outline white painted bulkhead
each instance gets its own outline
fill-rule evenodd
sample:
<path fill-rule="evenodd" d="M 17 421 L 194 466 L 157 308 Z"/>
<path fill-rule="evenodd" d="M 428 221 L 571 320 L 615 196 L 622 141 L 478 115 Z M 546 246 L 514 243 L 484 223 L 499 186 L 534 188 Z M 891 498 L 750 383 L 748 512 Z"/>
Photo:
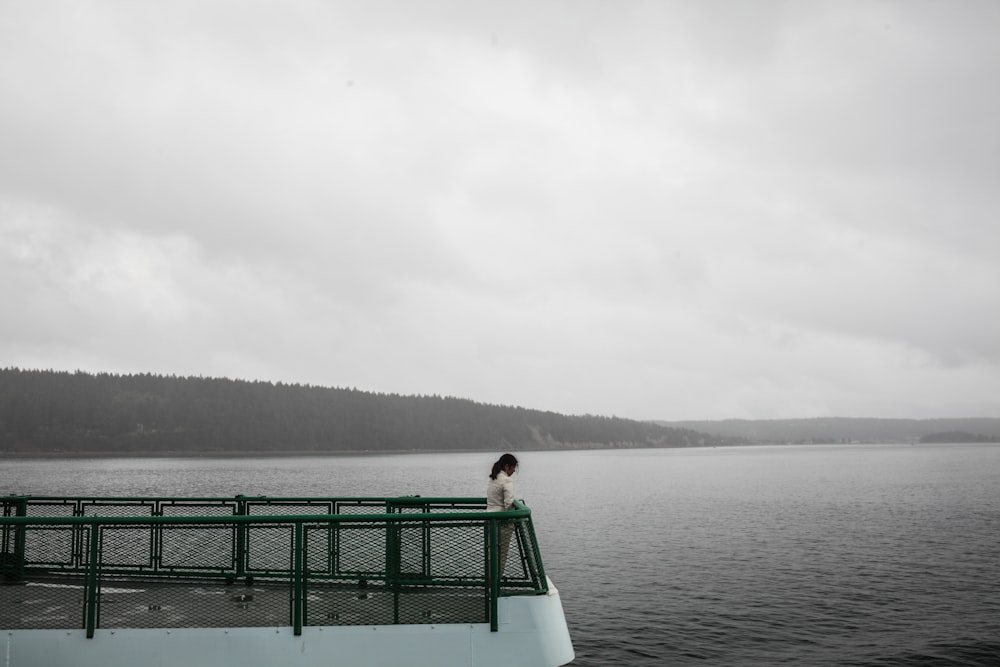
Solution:
<path fill-rule="evenodd" d="M 498 600 L 498 632 L 491 632 L 489 624 L 395 625 L 363 626 L 305 626 L 300 636 L 293 635 L 292 627 L 128 629 L 96 629 L 93 639 L 87 639 L 84 630 L 4 630 L 2 667 L 456 667 L 557 667 L 573 660 L 574 654 L 558 591 L 550 580 L 547 595 L 503 597 Z"/>

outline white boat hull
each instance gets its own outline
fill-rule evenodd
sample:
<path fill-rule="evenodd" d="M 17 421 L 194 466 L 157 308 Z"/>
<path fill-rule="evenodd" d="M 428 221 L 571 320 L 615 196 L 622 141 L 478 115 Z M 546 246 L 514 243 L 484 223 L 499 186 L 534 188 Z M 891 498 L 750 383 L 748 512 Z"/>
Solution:
<path fill-rule="evenodd" d="M 557 667 L 573 660 L 574 654 L 558 591 L 549 580 L 549 591 L 546 595 L 505 597 L 498 600 L 498 631 L 492 633 L 488 624 L 389 625 L 367 626 L 306 626 L 297 637 L 291 627 L 225 628 L 97 629 L 93 638 L 88 640 L 84 629 L 46 630 L 6 630 L 1 658 L 4 667 L 223 667 L 467 667 Z"/>

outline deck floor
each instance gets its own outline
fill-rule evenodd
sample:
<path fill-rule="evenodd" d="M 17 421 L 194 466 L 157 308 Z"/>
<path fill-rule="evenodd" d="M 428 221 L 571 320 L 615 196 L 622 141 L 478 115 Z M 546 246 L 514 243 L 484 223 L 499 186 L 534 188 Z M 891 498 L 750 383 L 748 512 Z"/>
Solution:
<path fill-rule="evenodd" d="M 228 584 L 216 580 L 129 579 L 102 582 L 100 595 L 97 628 L 275 627 L 292 625 L 292 592 L 288 581 L 262 581 Z M 485 591 L 473 588 L 404 588 L 398 595 L 382 586 L 350 586 L 319 583 L 307 588 L 304 625 L 352 625 L 482 623 L 488 621 Z M 0 629 L 70 629 L 83 627 L 85 614 L 85 586 L 81 577 L 62 577 L 31 578 L 23 583 L 0 585 Z"/>

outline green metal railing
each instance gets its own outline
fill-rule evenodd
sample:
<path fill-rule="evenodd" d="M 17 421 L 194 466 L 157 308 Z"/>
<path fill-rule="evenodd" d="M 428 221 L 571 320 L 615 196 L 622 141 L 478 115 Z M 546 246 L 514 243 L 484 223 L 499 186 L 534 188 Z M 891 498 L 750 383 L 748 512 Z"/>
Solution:
<path fill-rule="evenodd" d="M 545 594 L 548 586 L 528 508 L 520 502 L 509 512 L 485 512 L 482 498 L 277 498 L 238 496 L 234 498 L 70 498 L 13 496 L 0 498 L 0 584 L 0 629 L 85 628 L 91 638 L 96 628 L 292 626 L 296 634 L 309 625 L 367 625 L 413 623 L 488 623 L 497 630 L 497 602 L 501 596 Z"/>

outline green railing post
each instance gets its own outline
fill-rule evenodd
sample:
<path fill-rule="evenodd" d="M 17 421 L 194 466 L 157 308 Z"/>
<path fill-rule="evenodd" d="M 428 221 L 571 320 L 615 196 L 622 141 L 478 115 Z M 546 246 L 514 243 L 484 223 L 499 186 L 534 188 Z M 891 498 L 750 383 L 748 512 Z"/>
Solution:
<path fill-rule="evenodd" d="M 534 529 L 533 522 L 529 520 L 523 523 L 527 535 L 529 544 L 524 546 L 525 553 L 530 549 L 531 557 L 533 564 L 530 572 L 536 589 L 542 592 L 548 592 L 548 581 L 546 577 L 537 538 Z"/>
<path fill-rule="evenodd" d="M 26 525 L 12 526 L 5 525 L 2 530 L 3 542 L 0 552 L 0 574 L 9 582 L 19 583 L 24 582 Z M 27 503 L 25 498 L 8 498 L 3 500 L 4 508 L 4 516 L 15 516 L 22 517 L 27 515 Z"/>
<path fill-rule="evenodd" d="M 302 521 L 296 521 L 294 525 L 294 545 L 293 549 L 294 557 L 293 590 L 293 619 L 294 635 L 301 635 L 302 631 L 305 599 L 303 592 L 304 584 L 304 562 L 303 525 Z"/>
<path fill-rule="evenodd" d="M 86 530 L 85 526 L 81 524 L 73 527 L 72 552 L 73 565 L 78 568 L 82 567 L 85 556 L 83 549 L 84 535 Z M 84 511 L 80 500 L 73 501 L 73 517 L 80 517 L 84 516 Z"/>
<path fill-rule="evenodd" d="M 431 528 L 430 521 L 428 520 L 423 522 L 422 539 L 422 559 L 421 576 L 427 579 L 431 579 Z M 424 505 L 422 512 L 430 516 L 431 511 L 429 505 Z"/>
<path fill-rule="evenodd" d="M 237 579 L 242 578 L 245 574 L 245 569 L 247 545 L 247 525 L 239 522 L 236 527 L 236 536 L 234 557 L 235 563 L 235 575 Z M 247 504 L 243 495 L 236 495 L 236 516 L 244 516 L 247 514 Z"/>
<path fill-rule="evenodd" d="M 393 597 L 393 624 L 399 624 L 400 581 L 401 571 L 401 550 L 400 527 L 395 521 L 388 521 L 386 525 L 386 542 L 387 546 L 386 565 L 387 584 L 391 586 Z"/>
<path fill-rule="evenodd" d="M 490 610 L 490 624 L 492 633 L 498 631 L 498 603 L 500 592 L 500 578 L 499 549 L 500 529 L 498 520 L 489 520 L 489 573 L 488 577 Z"/>
<path fill-rule="evenodd" d="M 156 524 L 151 526 L 150 543 L 150 566 L 153 572 L 159 572 L 162 562 L 163 538 L 165 528 L 163 524 Z M 154 500 L 152 504 L 151 516 L 163 516 L 162 506 L 160 501 Z"/>
<path fill-rule="evenodd" d="M 339 575 L 340 571 L 341 530 L 341 524 L 339 521 L 332 525 L 332 530 L 328 531 L 327 536 L 328 551 L 328 560 L 329 564 L 326 573 L 333 576 Z M 339 510 L 335 502 L 333 510 L 336 515 Z"/>
<path fill-rule="evenodd" d="M 98 601 L 98 575 L 100 552 L 99 546 L 100 534 L 100 526 L 96 522 L 90 525 L 89 535 L 90 543 L 87 582 L 85 590 L 85 625 L 87 638 L 93 638 L 97 623 Z"/>

